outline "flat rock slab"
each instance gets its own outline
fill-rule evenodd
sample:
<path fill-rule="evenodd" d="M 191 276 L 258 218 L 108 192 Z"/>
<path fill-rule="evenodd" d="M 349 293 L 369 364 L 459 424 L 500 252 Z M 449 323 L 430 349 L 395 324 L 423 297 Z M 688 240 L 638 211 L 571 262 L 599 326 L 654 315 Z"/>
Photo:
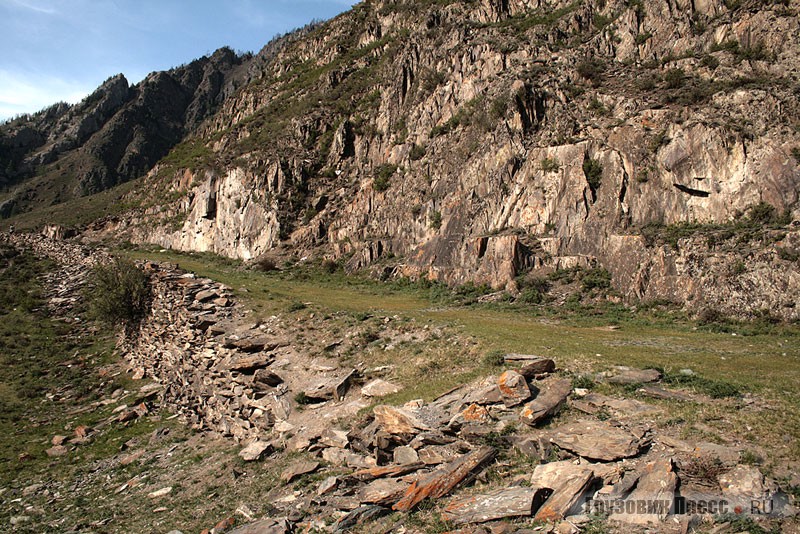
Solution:
<path fill-rule="evenodd" d="M 520 419 L 527 424 L 533 425 L 558 411 L 565 402 L 572 390 L 572 386 L 570 380 L 556 380 L 551 382 L 540 390 L 536 397 L 523 408 L 520 414 Z"/>
<path fill-rule="evenodd" d="M 484 406 L 477 404 L 472 404 L 452 418 L 448 424 L 449 427 L 455 427 L 459 428 L 465 425 L 482 425 L 492 423 L 492 418 L 490 412 Z"/>
<path fill-rule="evenodd" d="M 221 296 L 218 290 L 214 289 L 203 290 L 196 293 L 194 298 L 198 302 L 205 302 L 217 298 Z"/>
<path fill-rule="evenodd" d="M 394 448 L 393 455 L 394 464 L 403 465 L 415 464 L 419 462 L 419 455 L 417 451 L 411 447 L 405 446 Z"/>
<path fill-rule="evenodd" d="M 615 384 L 634 384 L 655 382 L 661 379 L 662 375 L 659 371 L 652 369 L 623 369 L 618 371 L 612 376 L 607 379 L 607 382 Z"/>
<path fill-rule="evenodd" d="M 252 353 L 265 351 L 268 352 L 274 350 L 279 347 L 286 344 L 285 342 L 279 342 L 268 336 L 261 336 L 245 337 L 231 336 L 225 340 L 224 345 L 227 348 L 234 348 L 243 352 Z"/>
<path fill-rule="evenodd" d="M 531 396 L 531 392 L 526 380 L 519 372 L 509 370 L 502 373 L 498 379 L 497 385 L 501 394 L 503 402 L 507 408 L 513 407 L 521 404 L 528 400 Z"/>
<path fill-rule="evenodd" d="M 390 509 L 376 505 L 364 505 L 353 510 L 336 523 L 334 532 L 345 532 L 355 527 L 375 520 L 390 513 Z"/>
<path fill-rule="evenodd" d="M 561 448 L 587 459 L 603 461 L 613 461 L 636 456 L 640 449 L 641 444 L 639 439 L 628 431 L 600 421 L 582 420 L 577 422 L 558 427 L 551 432 L 550 441 Z"/>
<path fill-rule="evenodd" d="M 228 534 L 288 534 L 291 530 L 291 524 L 285 519 L 266 519 L 234 529 L 228 532 Z"/>
<path fill-rule="evenodd" d="M 708 442 L 701 442 L 693 443 L 666 436 L 658 436 L 657 441 L 663 445 L 668 447 L 679 453 L 683 453 L 686 457 L 690 458 L 717 459 L 724 467 L 732 467 L 739 463 L 741 456 L 741 449 Z"/>
<path fill-rule="evenodd" d="M 481 523 L 505 518 L 524 517 L 529 517 L 533 515 L 534 503 L 538 496 L 542 500 L 542 490 L 530 487 L 512 487 L 510 488 L 503 488 L 481 495 L 474 495 L 453 500 L 445 509 L 442 514 L 443 518 L 457 524 Z"/>
<path fill-rule="evenodd" d="M 376 379 L 361 387 L 361 394 L 368 397 L 382 397 L 397 393 L 403 388 L 396 384 L 380 379 Z"/>
<path fill-rule="evenodd" d="M 622 418 L 632 417 L 659 412 L 659 408 L 634 399 L 619 399 L 596 393 L 592 393 L 587 395 L 579 401 L 572 402 L 573 406 L 586 413 L 595 414 L 605 409 L 611 411 L 614 416 Z"/>
<path fill-rule="evenodd" d="M 659 459 L 645 465 L 639 474 L 639 478 L 635 488 L 619 508 L 624 509 L 626 513 L 612 513 L 609 518 L 612 521 L 617 521 L 642 525 L 660 523 L 671 513 L 674 503 L 674 495 L 677 484 L 677 477 L 674 471 L 671 459 Z"/>
<path fill-rule="evenodd" d="M 773 512 L 779 512 L 775 496 L 778 491 L 778 487 L 773 481 L 767 480 L 757 467 L 744 465 L 738 465 L 726 473 L 721 474 L 718 478 L 720 488 L 724 497 L 728 502 L 732 512 L 737 513 L 749 513 L 754 512 L 753 507 L 765 514 Z"/>
<path fill-rule="evenodd" d="M 564 460 L 537 465 L 530 480 L 532 487 L 548 488 L 554 490 L 561 486 L 562 482 L 576 474 L 593 473 L 594 477 L 600 479 L 606 484 L 614 483 L 620 479 L 621 475 L 621 467 L 616 464 L 609 464 L 582 462 L 576 463 L 572 460 Z"/>
<path fill-rule="evenodd" d="M 287 483 L 305 474 L 312 473 L 318 469 L 320 465 L 319 462 L 311 461 L 301 461 L 293 464 L 281 474 L 281 479 Z"/>
<path fill-rule="evenodd" d="M 351 475 L 355 480 L 366 481 L 387 477 L 398 477 L 416 471 L 425 467 L 424 463 L 418 462 L 411 464 L 383 466 L 364 469 L 357 471 Z"/>
<path fill-rule="evenodd" d="M 498 387 L 495 379 L 489 384 L 482 385 L 468 394 L 464 399 L 464 404 L 469 404 L 488 405 L 501 403 L 503 400 L 499 387 Z"/>
<path fill-rule="evenodd" d="M 542 506 L 536 511 L 535 520 L 547 521 L 551 522 L 561 520 L 570 515 L 574 508 L 581 502 L 582 498 L 587 491 L 594 477 L 593 471 L 589 469 L 585 470 L 575 470 L 560 477 L 554 488 L 552 494 Z"/>
<path fill-rule="evenodd" d="M 339 401 L 343 400 L 349 389 L 356 372 L 354 369 L 345 374 L 327 378 L 320 380 L 303 390 L 307 398 L 320 401 L 331 400 Z"/>
<path fill-rule="evenodd" d="M 556 367 L 554 360 L 536 355 L 516 354 L 511 353 L 504 356 L 504 359 L 507 364 L 514 365 L 520 374 L 529 379 L 533 378 L 536 376 L 555 371 Z"/>
<path fill-rule="evenodd" d="M 396 502 L 404 493 L 409 488 L 409 483 L 395 478 L 381 478 L 373 481 L 358 490 L 357 497 L 361 504 L 375 504 L 385 506 L 389 506 Z"/>
<path fill-rule="evenodd" d="M 253 375 L 252 384 L 253 388 L 259 391 L 268 391 L 278 386 L 284 382 L 283 378 L 270 369 L 257 369 Z"/>
<path fill-rule="evenodd" d="M 488 462 L 494 459 L 497 451 L 492 447 L 485 446 L 460 457 L 418 481 L 414 482 L 406 491 L 402 497 L 392 508 L 397 511 L 409 511 L 426 498 L 435 499 L 443 497 L 458 485 L 467 479 Z"/>
<path fill-rule="evenodd" d="M 270 443 L 258 440 L 251 443 L 241 450 L 238 455 L 245 461 L 250 462 L 259 460 L 265 452 L 271 449 Z"/>
<path fill-rule="evenodd" d="M 389 434 L 396 435 L 403 435 L 416 434 L 421 431 L 430 429 L 427 425 L 420 420 L 416 415 L 409 410 L 385 405 L 375 406 L 373 413 L 377 424 L 380 429 Z"/>
<path fill-rule="evenodd" d="M 244 373 L 251 373 L 258 369 L 266 367 L 274 361 L 274 357 L 265 353 L 261 353 L 257 354 L 250 354 L 232 358 L 228 364 L 224 366 L 227 370 L 238 371 Z"/>

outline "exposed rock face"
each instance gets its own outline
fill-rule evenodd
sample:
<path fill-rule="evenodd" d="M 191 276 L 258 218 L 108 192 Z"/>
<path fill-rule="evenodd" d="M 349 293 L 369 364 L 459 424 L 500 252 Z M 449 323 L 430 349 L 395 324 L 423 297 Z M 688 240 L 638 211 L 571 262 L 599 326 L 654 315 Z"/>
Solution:
<path fill-rule="evenodd" d="M 612 272 L 615 287 L 629 300 L 670 299 L 741 314 L 766 309 L 785 318 L 797 318 L 800 283 L 792 253 L 800 247 L 798 232 L 785 224 L 798 217 L 800 135 L 798 131 L 798 1 L 785 5 L 742 2 L 732 9 L 722 1 L 659 0 L 643 4 L 620 1 L 516 1 L 502 2 L 367 2 L 300 38 L 288 41 L 246 68 L 252 84 L 224 95 L 218 110 L 198 128 L 195 142 L 208 152 L 202 159 L 183 166 L 163 165 L 149 175 L 136 199 L 158 191 L 145 205 L 156 205 L 107 228 L 111 232 L 127 231 L 132 240 L 249 259 L 282 245 L 299 255 L 345 259 L 350 269 L 374 268 L 395 275 L 487 284 L 500 289 L 526 270 L 603 266 Z M 775 233 L 758 240 L 706 227 L 670 246 L 642 235 L 646 225 L 694 222 L 728 224 L 762 202 L 789 216 Z M 167 189 L 179 199 L 165 208 L 162 193 Z M 155 74 L 150 83 L 166 87 L 171 83 Z M 36 131 L 14 134 L 35 139 Z"/>

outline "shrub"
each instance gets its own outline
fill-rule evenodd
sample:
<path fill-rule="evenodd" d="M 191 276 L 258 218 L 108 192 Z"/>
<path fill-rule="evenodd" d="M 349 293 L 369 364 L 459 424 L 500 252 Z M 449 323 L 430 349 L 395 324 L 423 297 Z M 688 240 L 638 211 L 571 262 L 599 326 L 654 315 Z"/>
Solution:
<path fill-rule="evenodd" d="M 376 169 L 374 181 L 373 185 L 375 190 L 379 192 L 384 192 L 390 188 L 390 180 L 392 176 L 396 172 L 398 167 L 396 165 L 388 164 L 383 164 Z"/>
<path fill-rule="evenodd" d="M 607 289 L 611 287 L 611 281 L 612 277 L 610 271 L 600 268 L 602 269 L 592 269 L 584 273 L 581 279 L 581 286 L 584 291 L 589 291 L 593 289 Z"/>
<path fill-rule="evenodd" d="M 127 327 L 131 327 L 146 314 L 150 300 L 151 292 L 148 275 L 131 261 L 126 259 L 116 258 L 112 262 L 95 266 L 91 271 L 88 296 L 90 315 L 97 319 L 110 324 L 117 324 L 122 323 Z"/>
<path fill-rule="evenodd" d="M 555 158 L 543 158 L 540 163 L 541 170 L 546 173 L 556 172 L 560 169 L 560 165 L 559 161 Z"/>
<path fill-rule="evenodd" d="M 594 191 L 598 189 L 601 183 L 602 171 L 602 164 L 598 161 L 590 158 L 586 158 L 583 163 L 583 170 L 590 188 Z"/>
<path fill-rule="evenodd" d="M 679 88 L 683 86 L 686 78 L 684 71 L 678 68 L 676 69 L 671 69 L 664 75 L 664 79 L 668 88 L 673 89 Z"/>
<path fill-rule="evenodd" d="M 588 81 L 594 86 L 598 86 L 602 81 L 602 76 L 605 69 L 605 66 L 603 62 L 595 58 L 591 58 L 579 62 L 576 67 L 577 71 L 580 76 Z"/>
<path fill-rule="evenodd" d="M 442 214 L 438 211 L 434 211 L 430 216 L 429 224 L 430 228 L 438 230 L 441 226 L 442 220 Z"/>
<path fill-rule="evenodd" d="M 271 256 L 265 255 L 261 255 L 254 263 L 254 268 L 260 271 L 267 272 L 277 270 L 277 265 L 275 259 Z"/>
<path fill-rule="evenodd" d="M 339 264 L 335 261 L 330 259 L 326 259 L 321 262 L 321 267 L 323 271 L 329 274 L 334 274 L 339 268 Z"/>
<path fill-rule="evenodd" d="M 800 147 L 793 147 L 791 150 L 791 154 L 795 160 L 798 165 L 800 165 Z"/>
<path fill-rule="evenodd" d="M 645 32 L 637 34 L 635 38 L 635 42 L 638 46 L 643 44 L 652 37 L 652 33 L 648 31 Z"/>
<path fill-rule="evenodd" d="M 417 161 L 421 159 L 426 155 L 426 151 L 425 147 L 417 144 L 414 144 L 411 149 L 410 154 L 410 159 L 413 161 Z"/>

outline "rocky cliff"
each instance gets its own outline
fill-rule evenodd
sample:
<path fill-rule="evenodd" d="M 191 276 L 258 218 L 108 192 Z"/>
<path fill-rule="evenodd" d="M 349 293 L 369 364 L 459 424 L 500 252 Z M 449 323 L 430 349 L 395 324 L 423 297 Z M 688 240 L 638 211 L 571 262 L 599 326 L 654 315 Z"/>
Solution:
<path fill-rule="evenodd" d="M 277 251 L 342 260 L 351 269 L 369 268 L 400 276 L 425 277 L 456 283 L 471 281 L 517 292 L 527 275 L 565 267 L 607 268 L 621 294 L 629 300 L 669 299 L 740 314 L 768 312 L 786 318 L 799 317 L 800 277 L 797 272 L 800 175 L 800 144 L 797 1 L 767 2 L 702 0 L 481 1 L 378 1 L 361 3 L 345 14 L 287 42 L 247 71 L 249 83 L 220 101 L 218 109 L 149 174 L 131 200 L 141 207 L 129 217 L 105 225 L 104 232 L 127 232 L 132 240 L 250 259 Z"/>

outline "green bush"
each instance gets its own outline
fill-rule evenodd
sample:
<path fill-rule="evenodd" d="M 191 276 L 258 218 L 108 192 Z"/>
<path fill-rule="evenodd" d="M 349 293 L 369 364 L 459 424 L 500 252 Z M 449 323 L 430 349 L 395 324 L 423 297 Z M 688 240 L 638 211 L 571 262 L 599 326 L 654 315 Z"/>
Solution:
<path fill-rule="evenodd" d="M 430 228 L 438 230 L 441 226 L 442 222 L 442 214 L 438 211 L 434 211 L 430 216 L 429 224 Z"/>
<path fill-rule="evenodd" d="M 584 273 L 581 279 L 581 286 L 584 291 L 590 291 L 594 289 L 607 289 L 611 287 L 611 283 L 612 277 L 610 271 L 600 268 L 598 269 L 592 269 L 585 272 Z"/>
<path fill-rule="evenodd" d="M 546 173 L 556 172 L 560 169 L 560 165 L 559 161 L 555 158 L 543 158 L 540 163 L 541 170 Z"/>
<path fill-rule="evenodd" d="M 676 89 L 681 87 L 685 84 L 686 75 L 682 69 L 677 68 L 675 69 L 671 69 L 664 75 L 664 79 L 668 88 L 672 89 Z"/>
<path fill-rule="evenodd" d="M 602 171 L 603 171 L 602 164 L 598 161 L 590 158 L 586 158 L 583 163 L 583 170 L 590 188 L 594 191 L 598 189 L 601 183 Z"/>
<path fill-rule="evenodd" d="M 95 266 L 92 270 L 89 283 L 88 296 L 90 315 L 97 319 L 110 324 L 117 324 L 122 323 L 129 327 L 133 325 L 146 314 L 150 302 L 151 292 L 148 275 L 136 266 L 134 262 L 126 259 L 116 258 L 112 262 Z"/>
<path fill-rule="evenodd" d="M 414 144 L 411 149 L 410 154 L 410 159 L 413 161 L 417 161 L 422 159 L 426 154 L 426 147 L 416 144 Z"/>
<path fill-rule="evenodd" d="M 375 190 L 379 192 L 384 192 L 388 190 L 391 184 L 390 180 L 398 168 L 396 165 L 388 164 L 383 164 L 376 169 L 374 183 L 373 185 Z"/>

